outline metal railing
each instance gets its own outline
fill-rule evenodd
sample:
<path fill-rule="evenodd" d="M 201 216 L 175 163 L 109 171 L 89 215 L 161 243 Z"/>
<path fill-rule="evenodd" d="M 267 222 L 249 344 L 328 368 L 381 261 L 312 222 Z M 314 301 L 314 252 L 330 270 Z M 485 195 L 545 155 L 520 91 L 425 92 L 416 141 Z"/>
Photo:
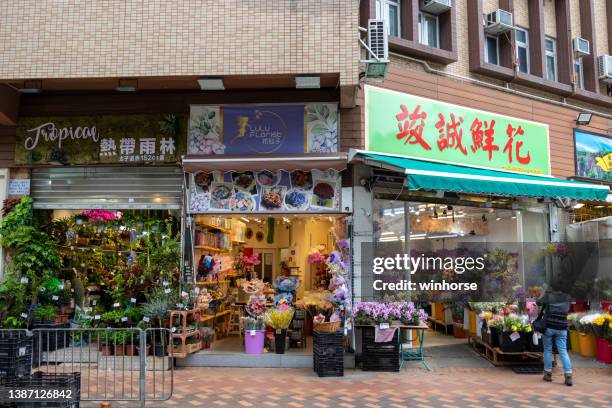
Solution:
<path fill-rule="evenodd" d="M 146 401 L 163 401 L 171 398 L 173 387 L 173 360 L 169 329 L 109 328 L 37 328 L 26 334 L 32 337 L 32 370 L 53 374 L 67 374 L 77 372 L 81 374 L 80 400 L 85 401 L 138 401 L 143 407 Z M 5 329 L 0 337 L 14 335 L 18 332 L 9 335 Z"/>

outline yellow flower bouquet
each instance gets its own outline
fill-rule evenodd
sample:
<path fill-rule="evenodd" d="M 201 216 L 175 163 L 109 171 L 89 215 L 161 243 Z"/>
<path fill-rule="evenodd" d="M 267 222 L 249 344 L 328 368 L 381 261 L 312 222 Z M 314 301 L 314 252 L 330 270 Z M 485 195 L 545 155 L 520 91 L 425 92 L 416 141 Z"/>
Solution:
<path fill-rule="evenodd" d="M 276 308 L 267 311 L 264 315 L 264 320 L 268 326 L 270 326 L 277 331 L 285 329 L 289 326 L 294 314 L 294 308 L 288 308 L 283 310 Z"/>

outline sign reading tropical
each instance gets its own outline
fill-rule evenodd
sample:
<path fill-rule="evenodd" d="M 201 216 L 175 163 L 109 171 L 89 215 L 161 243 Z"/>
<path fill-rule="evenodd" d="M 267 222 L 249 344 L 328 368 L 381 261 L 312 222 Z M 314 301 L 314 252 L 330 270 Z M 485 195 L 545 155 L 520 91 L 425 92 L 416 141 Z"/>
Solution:
<path fill-rule="evenodd" d="M 612 137 L 605 135 L 597 134 L 574 129 L 575 149 L 576 176 L 599 180 L 612 181 Z"/>
<path fill-rule="evenodd" d="M 17 128 L 17 137 L 15 155 L 15 164 L 82 164 L 115 163 L 135 164 L 150 163 L 174 163 L 178 161 L 185 150 L 184 138 L 179 137 L 186 128 L 186 118 L 171 114 L 156 114 L 154 115 L 116 115 L 57 117 L 24 117 L 20 119 Z"/>
<path fill-rule="evenodd" d="M 442 162 L 533 174 L 550 175 L 549 137 L 547 125 L 459 106 L 412 95 L 370 86 L 365 87 L 366 117 L 366 149 L 370 151 L 407 156 Z"/>
<path fill-rule="evenodd" d="M 310 103 L 306 104 L 221 106 L 201 105 L 191 105 L 188 141 L 188 153 L 209 155 L 238 154 L 335 153 L 338 149 L 338 103 Z"/>

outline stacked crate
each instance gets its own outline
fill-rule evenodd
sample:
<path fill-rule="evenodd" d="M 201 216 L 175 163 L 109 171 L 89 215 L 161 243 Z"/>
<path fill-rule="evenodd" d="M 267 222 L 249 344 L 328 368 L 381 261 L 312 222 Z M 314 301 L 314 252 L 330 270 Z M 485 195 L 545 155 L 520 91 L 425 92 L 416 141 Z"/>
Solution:
<path fill-rule="evenodd" d="M 343 333 L 339 331 L 331 333 L 313 331 L 313 364 L 314 370 L 320 377 L 343 376 L 344 372 L 344 360 Z"/>
<path fill-rule="evenodd" d="M 33 341 L 32 337 L 27 335 L 26 331 L 18 330 L 13 331 L 3 331 L 0 335 L 0 377 L 7 378 L 15 378 L 30 375 L 32 362 L 32 345 Z"/>
<path fill-rule="evenodd" d="M 379 343 L 375 342 L 375 327 L 362 327 L 362 359 L 364 371 L 374 371 L 397 372 L 400 370 L 400 351 L 398 338 L 399 334 L 399 329 L 396 330 L 392 340 L 388 342 L 383 342 Z"/>

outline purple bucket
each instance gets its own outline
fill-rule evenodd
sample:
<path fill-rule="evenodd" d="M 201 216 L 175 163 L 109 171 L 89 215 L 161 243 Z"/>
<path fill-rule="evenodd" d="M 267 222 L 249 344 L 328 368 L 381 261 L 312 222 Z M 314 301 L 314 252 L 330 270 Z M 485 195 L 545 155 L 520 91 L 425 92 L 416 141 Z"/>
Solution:
<path fill-rule="evenodd" d="M 265 330 L 244 330 L 244 338 L 245 350 L 246 354 L 262 354 L 264 349 Z"/>

